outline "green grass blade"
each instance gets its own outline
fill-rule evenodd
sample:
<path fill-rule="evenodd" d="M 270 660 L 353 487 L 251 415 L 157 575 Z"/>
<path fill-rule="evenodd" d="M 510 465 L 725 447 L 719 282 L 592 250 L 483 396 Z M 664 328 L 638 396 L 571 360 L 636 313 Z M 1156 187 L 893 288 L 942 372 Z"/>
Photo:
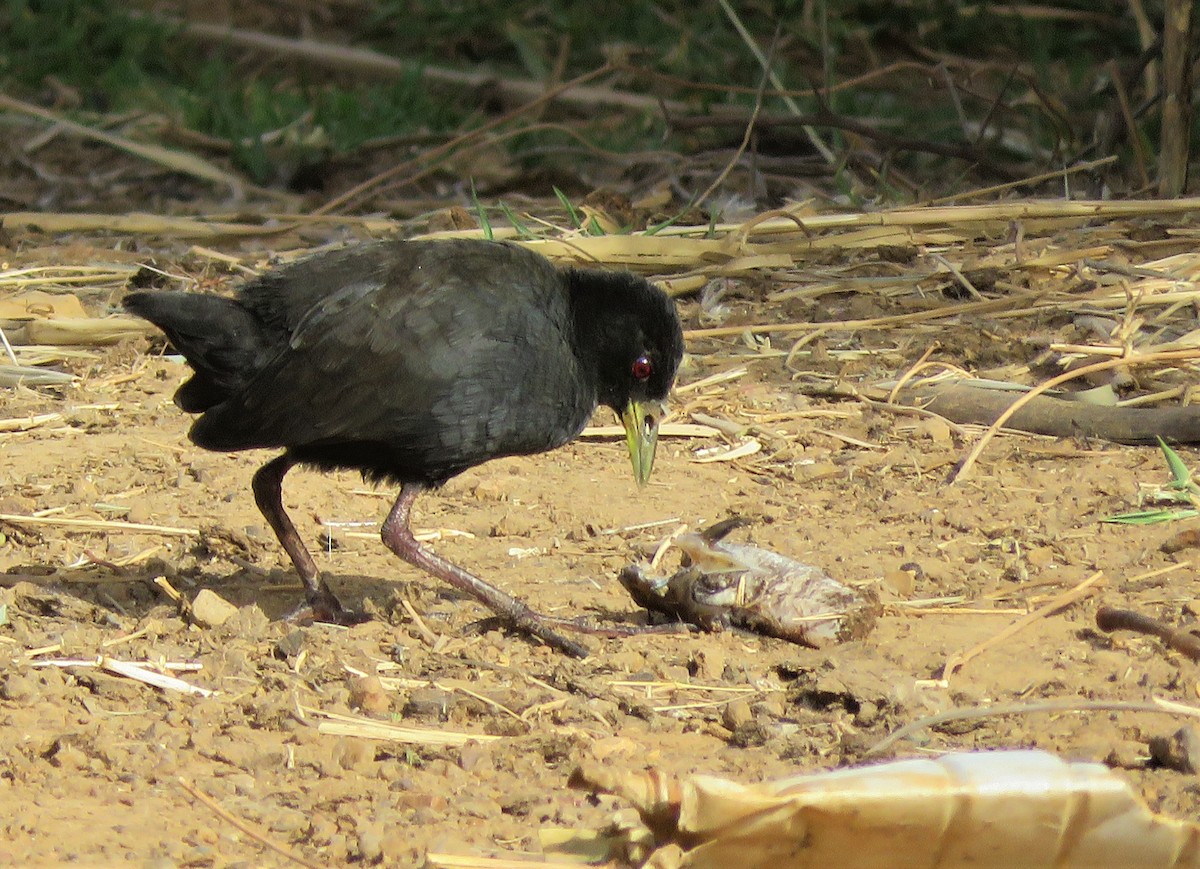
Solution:
<path fill-rule="evenodd" d="M 478 219 L 486 240 L 494 240 L 494 234 L 492 226 L 484 208 L 479 199 L 476 190 L 473 179 L 472 178 L 470 188 L 472 202 L 477 213 Z"/>
<path fill-rule="evenodd" d="M 573 228 L 579 229 L 581 225 L 581 221 L 575 208 L 567 197 L 556 185 L 552 187 L 554 193 L 567 212 Z"/>
<path fill-rule="evenodd" d="M 1163 508 L 1151 510 L 1137 511 L 1106 517 L 1099 521 L 1112 524 L 1141 525 L 1148 525 L 1177 520 L 1190 518 L 1200 515 L 1200 510 L 1192 509 L 1181 509 L 1175 510 Z"/>
<path fill-rule="evenodd" d="M 507 204 L 501 201 L 499 206 L 506 217 L 517 231 L 522 238 L 531 239 L 537 238 L 537 236 L 524 222 L 520 220 Z"/>
<path fill-rule="evenodd" d="M 1191 482 L 1192 476 L 1190 471 L 1185 463 L 1173 449 L 1169 447 L 1161 437 L 1157 437 L 1158 444 L 1164 455 L 1173 480 L 1172 486 L 1179 489 L 1187 488 Z"/>
<path fill-rule="evenodd" d="M 698 200 L 698 193 L 680 210 L 673 216 L 662 222 L 652 227 L 646 228 L 645 235 L 652 236 L 661 231 L 675 224 L 685 217 L 696 204 Z"/>

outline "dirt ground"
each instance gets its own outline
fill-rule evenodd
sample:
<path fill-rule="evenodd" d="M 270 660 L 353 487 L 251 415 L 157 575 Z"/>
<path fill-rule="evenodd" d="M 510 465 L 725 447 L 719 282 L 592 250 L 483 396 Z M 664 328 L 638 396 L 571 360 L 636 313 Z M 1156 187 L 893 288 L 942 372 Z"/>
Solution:
<path fill-rule="evenodd" d="M 185 782 L 245 824 L 319 865 L 421 863 L 427 852 L 478 855 L 539 854 L 543 829 L 603 828 L 616 803 L 566 789 L 569 771 L 588 758 L 617 768 L 712 772 L 746 782 L 859 762 L 869 747 L 909 721 L 947 709 L 1063 698 L 1197 701 L 1196 666 L 1147 637 L 1099 634 L 1093 620 L 1099 603 L 1134 607 L 1178 624 L 1197 612 L 1194 566 L 1159 547 L 1177 526 L 1121 527 L 1097 520 L 1136 506 L 1140 485 L 1164 480 L 1158 450 L 1006 434 L 990 445 L 970 479 L 948 488 L 945 473 L 974 441 L 910 417 L 804 397 L 781 356 L 734 338 L 693 340 L 681 383 L 744 367 L 737 379 L 679 394 L 680 418 L 697 411 L 755 426 L 763 451 L 733 462 L 696 462 L 719 438 L 663 438 L 652 483 L 639 491 L 617 440 L 582 440 L 550 455 L 490 462 L 418 501 L 417 527 L 442 531 L 435 548 L 549 612 L 623 623 L 641 618 L 615 576 L 682 524 L 696 527 L 734 514 L 752 521 L 734 536 L 815 564 L 847 583 L 873 585 L 886 605 L 875 631 L 863 640 L 816 650 L 738 632 L 587 639 L 592 657 L 575 661 L 499 630 L 473 630 L 486 612 L 391 557 L 373 535 L 394 493 L 369 489 L 356 476 L 295 471 L 285 484 L 285 501 L 342 599 L 375 615 L 360 627 L 296 626 L 281 619 L 301 601 L 299 585 L 253 504 L 248 481 L 266 454 L 209 455 L 185 439 L 189 420 L 170 401 L 185 369 L 140 339 L 67 362 L 80 380 L 60 390 L 7 389 L 0 397 L 5 419 L 57 412 L 45 425 L 0 434 L 0 514 L 45 515 L 47 524 L 0 521 L 0 600 L 7 603 L 0 641 L 0 863 L 7 865 L 251 866 L 288 864 L 191 796 Z M 1162 713 L 1062 712 L 987 717 L 920 731 L 883 756 L 1034 746 L 1118 766 L 1155 808 L 1189 818 L 1200 808 L 1194 776 L 1149 764 L 1148 740 L 1172 735 L 1184 721 Z M 840 337 L 825 349 L 875 349 L 850 364 L 831 351 L 791 365 L 833 375 L 894 375 L 919 355 L 928 335 Z M 1024 352 L 1015 327 L 983 322 L 944 328 L 936 336 L 946 359 L 1013 358 Z M 947 656 L 969 649 L 1099 570 L 1098 593 L 1015 634 L 942 680 Z M 100 657 L 195 666 L 174 675 L 215 693 L 205 697 L 154 687 L 93 667 L 52 665 Z M 187 599 L 208 588 L 241 608 L 219 628 L 191 625 L 153 579 L 162 576 Z M 451 740 L 450 746 L 330 733 L 331 715 L 425 728 Z M 749 286 L 732 303 L 731 322 L 796 315 Z M 139 533 L 54 524 L 59 518 L 145 523 L 165 528 Z M 686 326 L 697 326 L 697 303 L 683 302 Z"/>

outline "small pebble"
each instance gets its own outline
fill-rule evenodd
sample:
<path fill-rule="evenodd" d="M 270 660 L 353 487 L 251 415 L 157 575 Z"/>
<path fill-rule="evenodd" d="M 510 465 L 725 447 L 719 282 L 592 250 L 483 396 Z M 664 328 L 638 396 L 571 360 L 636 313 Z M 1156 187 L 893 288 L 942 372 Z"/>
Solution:
<path fill-rule="evenodd" d="M 378 676 L 365 676 L 352 679 L 350 685 L 350 694 L 349 698 L 351 707 L 368 714 L 384 714 L 390 710 L 391 698 Z"/>
<path fill-rule="evenodd" d="M 20 673 L 8 673 L 0 683 L 0 699 L 23 704 L 32 700 L 38 695 L 36 681 L 28 675 Z"/>
<path fill-rule="evenodd" d="M 382 860 L 384 852 L 382 830 L 374 823 L 363 827 L 358 831 L 357 842 L 359 857 L 365 863 L 376 863 Z"/>
<path fill-rule="evenodd" d="M 734 731 L 752 721 L 754 716 L 749 704 L 745 700 L 737 699 L 727 704 L 722 714 L 722 722 L 730 731 Z"/>
<path fill-rule="evenodd" d="M 191 602 L 191 614 L 194 621 L 202 627 L 215 627 L 223 625 L 238 612 L 238 608 L 214 592 L 209 589 L 202 589 Z"/>
<path fill-rule="evenodd" d="M 1149 741 L 1149 750 L 1152 762 L 1161 767 L 1187 774 L 1195 774 L 1200 771 L 1200 731 L 1190 725 L 1185 725 L 1169 737 L 1152 737 Z"/>

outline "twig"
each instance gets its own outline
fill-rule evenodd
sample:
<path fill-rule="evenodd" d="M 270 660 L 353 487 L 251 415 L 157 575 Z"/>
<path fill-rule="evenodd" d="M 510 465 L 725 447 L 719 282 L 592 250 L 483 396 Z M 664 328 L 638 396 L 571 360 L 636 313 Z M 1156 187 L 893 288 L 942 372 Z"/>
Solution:
<path fill-rule="evenodd" d="M 1117 155 L 1110 155 L 1105 157 L 1071 166 L 1026 177 L 1021 179 L 950 195 L 928 201 L 928 205 L 938 205 L 986 196 L 990 196 L 1016 187 L 1033 185 L 1056 178 L 1063 178 L 1074 173 L 1089 171 L 1114 163 L 1119 159 Z"/>
<path fill-rule="evenodd" d="M 948 260 L 940 254 L 934 253 L 932 258 L 946 267 L 971 297 L 977 300 L 982 300 L 984 297 L 964 274 L 958 266 Z"/>
<path fill-rule="evenodd" d="M 1037 397 L 1063 383 L 1101 371 L 1119 367 L 1174 361 L 1194 360 L 1196 353 L 1194 349 L 1178 351 L 1169 351 L 1113 358 L 1071 370 L 1044 382 L 1022 395 L 1001 413 L 975 444 L 949 478 L 948 483 L 952 485 L 964 479 L 988 443 L 1015 413 Z"/>
<path fill-rule="evenodd" d="M 604 75 L 612 71 L 612 66 L 607 64 L 547 91 L 536 98 L 438 147 L 388 169 L 342 193 L 310 213 L 320 215 L 339 209 L 370 191 L 422 164 L 436 159 L 527 113 L 531 112 L 565 92 Z"/>
<path fill-rule="evenodd" d="M 435 746 L 460 746 L 469 741 L 490 742 L 504 739 L 501 736 L 405 726 L 361 717 L 329 712 L 297 704 L 297 710 L 301 716 L 309 715 L 324 719 L 316 724 L 317 730 L 321 733 Z"/>
<path fill-rule="evenodd" d="M 1159 620 L 1135 611 L 1105 606 L 1101 606 L 1096 613 L 1096 623 L 1098 628 L 1106 633 L 1122 630 L 1151 635 L 1161 639 L 1169 649 L 1179 652 L 1193 660 L 1200 660 L 1200 636 L 1187 629 L 1176 629 Z"/>
<path fill-rule="evenodd" d="M 15 366 L 19 366 L 19 362 L 17 358 L 14 350 L 2 328 L 0 328 L 0 340 L 11 362 Z"/>
<path fill-rule="evenodd" d="M 36 415 L 4 419 L 0 419 L 0 432 L 21 432 L 30 430 L 54 421 L 61 420 L 63 416 L 59 413 L 48 413 Z M 0 337 L 4 332 L 0 330 Z"/>
<path fill-rule="evenodd" d="M 29 664 L 35 667 L 46 667 L 50 666 L 59 668 L 94 667 L 116 675 L 142 682 L 154 687 L 207 697 L 215 696 L 218 692 L 191 684 L 183 680 L 154 671 L 139 663 L 115 660 L 103 655 L 93 659 L 41 660 Z M 179 669 L 199 669 L 190 665 L 174 665 Z"/>
<path fill-rule="evenodd" d="M 693 205 L 699 205 L 705 202 L 724 181 L 745 152 L 751 140 L 762 106 L 763 95 L 771 68 L 771 64 L 779 34 L 777 29 L 767 57 L 762 61 L 764 66 L 764 74 L 757 92 L 753 109 L 750 117 L 746 124 L 742 140 L 735 152 L 723 169 L 705 191 L 693 200 Z M 732 12 L 726 4 L 726 0 L 719 0 L 727 12 L 732 16 Z"/>
<path fill-rule="evenodd" d="M 405 63 L 390 56 L 367 50 L 310 39 L 292 39 L 258 31 L 185 20 L 164 15 L 146 16 L 181 29 L 183 33 L 198 40 L 264 51 L 276 56 L 288 57 L 334 69 L 399 78 L 418 72 L 426 82 L 472 90 L 492 85 L 513 100 L 534 100 L 547 91 L 542 81 L 499 77 L 489 72 L 468 72 L 425 64 Z M 562 92 L 555 95 L 554 100 L 593 111 L 599 105 L 638 111 L 657 110 L 665 103 L 658 97 L 597 87 L 575 87 L 570 94 Z M 684 102 L 667 101 L 666 106 L 673 112 L 687 111 Z"/>
<path fill-rule="evenodd" d="M 243 179 L 191 154 L 154 145 L 140 143 L 77 123 L 40 107 L 0 94 L 0 108 L 46 120 L 79 136 L 99 141 L 140 158 L 159 164 L 171 170 L 205 180 L 227 185 L 238 191 L 246 186 Z M 261 190 L 255 191 L 268 194 L 277 199 L 287 199 L 276 192 Z"/>
<path fill-rule="evenodd" d="M 102 531 L 137 533 L 151 533 L 172 536 L 200 537 L 199 529 L 126 522 L 119 522 L 100 520 L 80 519 L 0 513 L 0 522 L 8 522 L 19 525 L 42 525 Z"/>
<path fill-rule="evenodd" d="M 886 148 L 932 154 L 977 164 L 988 171 L 1019 184 L 1012 171 L 989 159 L 975 146 L 968 143 L 945 142 L 898 135 L 853 118 L 838 114 L 826 107 L 816 112 L 789 117 L 774 115 L 760 115 L 756 124 L 762 131 L 799 126 L 806 129 L 820 127 L 842 130 L 875 142 Z M 744 124 L 744 118 L 705 115 L 678 118 L 672 123 L 680 129 L 730 127 Z"/>
<path fill-rule="evenodd" d="M 928 359 L 938 348 L 938 344 L 933 341 L 923 352 L 919 359 L 910 366 L 900 377 L 891 389 L 885 400 L 886 404 L 895 404 L 897 396 L 907 382 L 914 378 L 924 367 Z"/>
<path fill-rule="evenodd" d="M 253 826 L 233 815 L 183 777 L 178 777 L 179 784 L 185 791 L 219 817 L 262 845 L 289 860 L 309 869 L 325 869 L 322 865 L 308 860 L 285 846 L 276 842 Z"/>
<path fill-rule="evenodd" d="M 6 225 L 36 227 L 48 233 L 65 232 L 106 232 L 114 234 L 132 234 L 167 235 L 180 239 L 208 239 L 253 236 L 272 236 L 293 230 L 296 224 L 255 222 L 251 223 L 223 222 L 196 218 L 133 213 L 123 214 L 29 212 L 10 212 L 5 215 Z"/>
<path fill-rule="evenodd" d="M 1093 593 L 1094 587 L 1103 577 L 1103 571 L 1098 571 L 1067 591 L 1053 598 L 1045 604 L 1014 622 L 990 638 L 963 652 L 950 655 L 943 668 L 942 679 L 949 679 L 968 662 L 990 648 L 1001 643 L 1035 622 L 1054 612 L 1070 605 Z"/>
<path fill-rule="evenodd" d="M 772 68 L 769 58 L 764 54 L 727 0 L 719 0 L 721 7 L 742 39 L 758 61 L 772 84 L 779 90 L 783 90 L 781 81 Z M 838 161 L 836 156 L 817 134 L 811 125 L 805 125 L 804 131 L 810 142 L 829 166 L 836 165 Z M 802 114 L 796 102 L 787 94 L 781 97 L 790 111 L 798 117 Z"/>
<path fill-rule="evenodd" d="M 871 756 L 886 750 L 898 742 L 922 730 L 951 722 L 1009 715 L 1021 715 L 1069 712 L 1114 711 L 1146 712 L 1181 715 L 1200 719 L 1200 709 L 1186 706 L 1152 697 L 1152 702 L 1069 699 L 1052 700 L 1030 704 L 1001 704 L 988 707 L 976 707 L 949 710 L 916 720 L 894 732 L 865 751 L 863 757 Z"/>
<path fill-rule="evenodd" d="M 1151 184 L 1148 168 L 1148 155 L 1132 110 L 1120 68 L 1115 60 L 1110 60 L 1105 66 L 1115 92 L 1125 128 L 1126 135 L 1134 154 L 1135 162 L 1140 178 L 1142 188 L 1148 188 Z M 1178 195 L 1179 190 L 1170 195 Z"/>
<path fill-rule="evenodd" d="M 432 650 L 437 651 L 443 640 L 442 636 L 435 633 L 430 629 L 408 599 L 404 598 L 401 602 L 403 608 L 412 620 L 414 625 L 426 643 Z"/>

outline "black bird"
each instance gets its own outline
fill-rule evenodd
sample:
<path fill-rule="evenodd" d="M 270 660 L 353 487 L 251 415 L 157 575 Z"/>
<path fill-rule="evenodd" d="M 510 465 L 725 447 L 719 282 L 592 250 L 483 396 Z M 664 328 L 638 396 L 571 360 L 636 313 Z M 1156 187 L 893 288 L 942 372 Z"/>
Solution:
<path fill-rule="evenodd" d="M 494 457 L 540 453 L 563 445 L 578 435 L 599 403 L 615 409 L 623 422 L 635 476 L 643 484 L 651 474 L 658 424 L 683 351 L 682 332 L 673 304 L 663 292 L 631 273 L 576 269 L 557 270 L 546 258 L 515 245 L 475 240 L 375 242 L 310 256 L 249 282 L 232 299 L 193 293 L 133 292 L 124 299 L 125 309 L 159 326 L 195 371 L 174 397 L 184 411 L 201 414 L 188 434 L 199 447 L 219 451 L 279 447 L 285 451 L 254 474 L 253 491 L 257 504 L 299 573 L 313 614 L 334 620 L 348 616 L 326 584 L 282 505 L 282 479 L 295 464 L 360 470 L 367 479 L 399 483 L 402 488 L 381 529 L 381 539 L 395 554 L 480 600 L 512 624 L 562 650 L 581 656 L 587 652 L 550 625 L 588 630 L 582 623 L 542 616 L 520 601 L 422 546 L 410 530 L 410 509 L 418 494 Z"/>

